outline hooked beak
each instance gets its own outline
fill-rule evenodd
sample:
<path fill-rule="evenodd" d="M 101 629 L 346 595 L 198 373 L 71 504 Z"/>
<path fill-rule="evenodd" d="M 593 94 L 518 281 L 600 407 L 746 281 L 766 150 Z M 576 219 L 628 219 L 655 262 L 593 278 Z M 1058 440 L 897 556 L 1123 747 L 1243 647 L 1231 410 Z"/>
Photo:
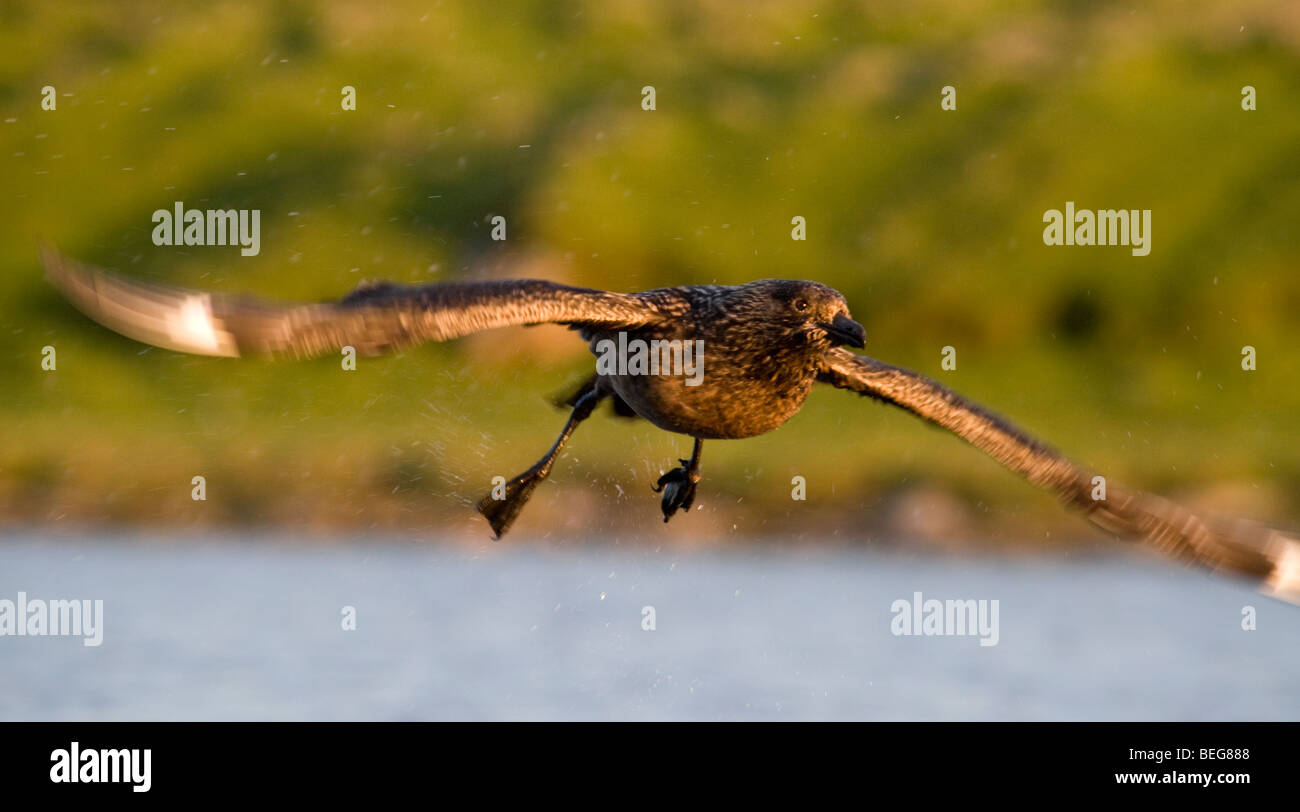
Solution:
<path fill-rule="evenodd" d="M 837 345 L 846 345 L 858 348 L 865 348 L 866 329 L 859 323 L 843 314 L 837 314 L 831 323 L 822 323 L 817 326 L 825 331 L 833 344 Z"/>

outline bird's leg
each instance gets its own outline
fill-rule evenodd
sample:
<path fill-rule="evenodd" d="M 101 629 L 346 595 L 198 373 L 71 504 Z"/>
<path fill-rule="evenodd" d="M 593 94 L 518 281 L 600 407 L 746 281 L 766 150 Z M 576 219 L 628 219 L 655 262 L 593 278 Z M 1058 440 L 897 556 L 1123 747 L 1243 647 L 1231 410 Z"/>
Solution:
<path fill-rule="evenodd" d="M 576 401 L 572 412 L 560 435 L 545 456 L 524 472 L 516 476 L 501 486 L 496 487 L 478 503 L 477 510 L 487 518 L 497 540 L 501 538 L 513 523 L 528 500 L 537 484 L 548 476 L 555 460 L 578 424 L 589 417 L 596 404 L 609 393 L 596 386 Z"/>
<path fill-rule="evenodd" d="M 681 459 L 682 466 L 674 469 L 662 475 L 653 490 L 657 492 L 663 491 L 661 505 L 665 523 L 680 509 L 688 512 L 694 500 L 697 485 L 701 478 L 699 466 L 703 440 L 695 438 L 691 460 Z"/>

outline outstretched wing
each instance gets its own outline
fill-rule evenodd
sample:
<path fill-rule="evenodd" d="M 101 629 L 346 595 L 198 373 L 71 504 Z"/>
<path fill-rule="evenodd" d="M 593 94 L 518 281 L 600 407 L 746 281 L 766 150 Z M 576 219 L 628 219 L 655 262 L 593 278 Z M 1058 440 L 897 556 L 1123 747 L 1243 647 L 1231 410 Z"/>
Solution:
<path fill-rule="evenodd" d="M 613 328 L 643 326 L 659 315 L 651 302 L 632 295 L 579 288 L 541 280 L 502 280 L 407 286 L 385 284 L 360 288 L 338 302 L 309 304 L 278 304 L 247 297 L 147 284 L 73 261 L 46 247 L 41 256 L 49 279 L 82 313 L 121 334 L 146 343 L 186 353 L 222 356 L 265 354 L 310 357 L 351 345 L 359 354 L 372 355 L 427 341 L 442 341 L 497 327 L 546 323 Z"/>
<path fill-rule="evenodd" d="M 1107 483 L 1104 499 L 1093 500 L 1095 472 L 1079 466 L 1010 425 L 1006 421 L 926 377 L 841 349 L 827 351 L 819 380 L 901 408 L 955 434 L 1036 485 L 1055 494 L 1070 507 L 1083 511 L 1089 520 L 1108 531 L 1140 540 L 1166 554 L 1213 569 L 1240 573 L 1261 582 L 1264 591 L 1294 603 L 1300 603 L 1300 541 L 1259 524 L 1236 520 L 1203 518 L 1166 499 Z"/>

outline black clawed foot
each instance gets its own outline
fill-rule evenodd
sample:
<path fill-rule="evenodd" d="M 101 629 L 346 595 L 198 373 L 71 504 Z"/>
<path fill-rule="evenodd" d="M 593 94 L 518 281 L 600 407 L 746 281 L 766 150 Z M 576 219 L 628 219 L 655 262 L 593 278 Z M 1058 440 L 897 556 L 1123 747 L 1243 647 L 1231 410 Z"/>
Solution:
<path fill-rule="evenodd" d="M 689 511 L 695 495 L 697 485 L 701 478 L 698 471 L 691 469 L 689 460 L 681 459 L 682 467 L 676 468 L 662 475 L 653 489 L 656 493 L 663 491 L 661 503 L 665 524 L 678 510 Z"/>
<path fill-rule="evenodd" d="M 535 467 L 508 481 L 504 486 L 504 495 L 497 487 L 477 503 L 477 509 L 488 521 L 494 533 L 494 538 L 499 540 L 511 526 L 531 496 L 537 485 L 545 478 L 545 474 Z"/>

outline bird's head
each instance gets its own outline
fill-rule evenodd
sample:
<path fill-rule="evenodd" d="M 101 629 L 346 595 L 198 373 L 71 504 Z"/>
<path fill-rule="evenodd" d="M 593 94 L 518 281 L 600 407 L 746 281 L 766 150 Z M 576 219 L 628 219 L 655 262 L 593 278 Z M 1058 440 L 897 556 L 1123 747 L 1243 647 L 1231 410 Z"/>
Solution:
<path fill-rule="evenodd" d="M 860 348 L 865 346 L 866 331 L 863 326 L 851 318 L 845 298 L 836 290 L 817 282 L 772 279 L 759 281 L 743 287 L 750 288 L 771 322 L 780 329 L 800 337 L 809 344 L 825 348 L 844 345 Z"/>

